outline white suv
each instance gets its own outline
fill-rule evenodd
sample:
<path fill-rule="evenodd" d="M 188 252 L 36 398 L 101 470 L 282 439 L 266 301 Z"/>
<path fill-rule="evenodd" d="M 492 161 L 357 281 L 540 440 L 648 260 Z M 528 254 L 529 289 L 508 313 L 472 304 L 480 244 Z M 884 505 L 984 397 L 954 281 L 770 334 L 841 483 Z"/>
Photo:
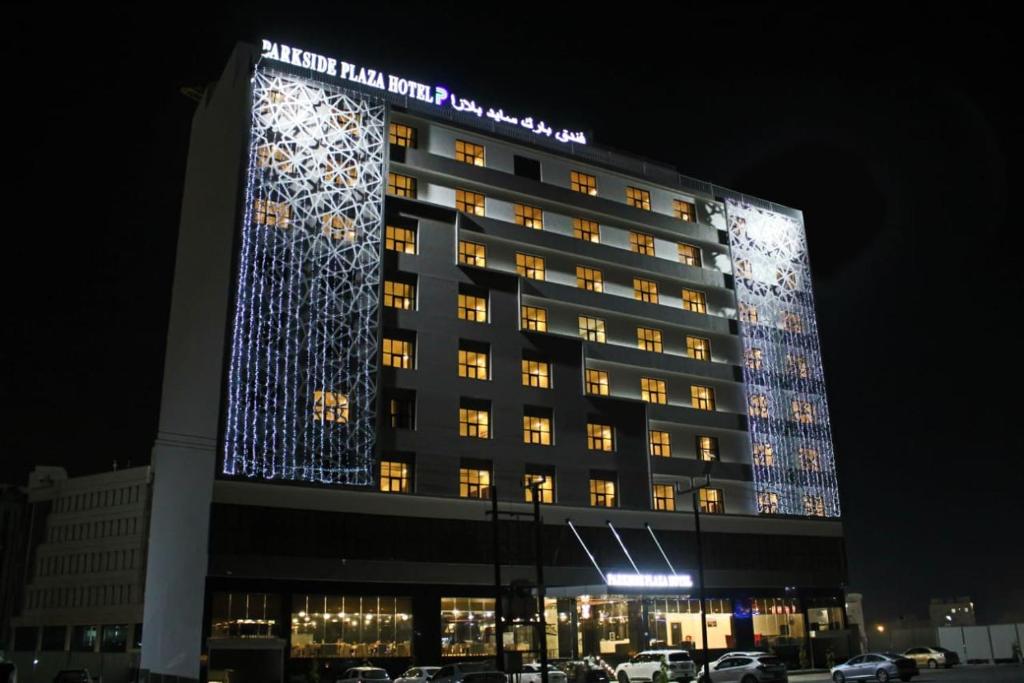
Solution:
<path fill-rule="evenodd" d="M 639 653 L 629 660 L 618 665 L 615 670 L 615 676 L 618 683 L 648 682 L 653 683 L 667 683 L 677 681 L 687 683 L 693 680 L 696 674 L 695 664 L 689 652 L 684 650 L 647 650 Z"/>

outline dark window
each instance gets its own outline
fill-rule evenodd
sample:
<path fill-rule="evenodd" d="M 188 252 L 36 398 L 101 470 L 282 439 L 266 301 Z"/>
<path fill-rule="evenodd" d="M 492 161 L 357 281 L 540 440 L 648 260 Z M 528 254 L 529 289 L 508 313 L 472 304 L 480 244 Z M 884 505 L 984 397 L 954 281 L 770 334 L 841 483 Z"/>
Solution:
<path fill-rule="evenodd" d="M 128 626 L 120 624 L 118 625 L 103 625 L 102 630 L 101 652 L 123 652 L 127 649 L 128 633 Z"/>
<path fill-rule="evenodd" d="M 65 645 L 67 626 L 44 626 L 42 630 L 41 651 L 65 651 Z"/>
<path fill-rule="evenodd" d="M 94 652 L 97 638 L 97 632 L 95 626 L 88 625 L 84 626 L 73 626 L 70 647 L 71 651 L 84 652 Z"/>
<path fill-rule="evenodd" d="M 539 181 L 541 180 L 541 168 L 539 160 L 529 158 L 516 155 L 514 157 L 514 171 L 515 175 L 528 178 Z"/>
<path fill-rule="evenodd" d="M 38 631 L 38 627 L 16 627 L 14 635 L 14 651 L 28 651 L 32 652 L 36 651 Z"/>
<path fill-rule="evenodd" d="M 132 644 L 132 649 L 141 649 L 142 645 L 143 633 L 143 623 L 138 623 L 134 625 Z"/>

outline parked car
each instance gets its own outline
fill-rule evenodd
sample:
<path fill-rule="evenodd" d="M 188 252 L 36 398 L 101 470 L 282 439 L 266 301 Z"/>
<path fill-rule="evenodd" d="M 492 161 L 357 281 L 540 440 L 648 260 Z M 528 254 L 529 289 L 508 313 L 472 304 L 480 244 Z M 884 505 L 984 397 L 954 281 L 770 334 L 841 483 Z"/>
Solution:
<path fill-rule="evenodd" d="M 395 683 L 425 683 L 441 668 L 436 666 L 422 666 L 420 667 L 413 667 L 407 670 L 399 677 L 394 679 Z"/>
<path fill-rule="evenodd" d="M 766 682 L 779 683 L 788 683 L 787 669 L 784 663 L 779 657 L 762 652 L 760 653 L 728 653 L 709 665 L 710 673 L 710 682 L 705 678 L 704 669 L 700 669 L 697 680 L 702 683 L 721 683 L 725 682 L 758 683 Z"/>
<path fill-rule="evenodd" d="M 585 660 L 559 660 L 554 664 L 563 671 L 567 677 L 567 683 L 608 683 L 610 679 L 606 670 L 598 665 L 592 663 Z"/>
<path fill-rule="evenodd" d="M 488 661 L 476 661 L 472 662 L 465 662 L 442 666 L 431 679 L 431 683 L 507 683 L 508 677 L 496 668 L 494 662 Z"/>
<path fill-rule="evenodd" d="M 53 683 L 92 683 L 92 679 L 87 669 L 75 669 L 73 670 L 62 670 L 58 672 L 54 678 Z"/>
<path fill-rule="evenodd" d="M 540 663 L 528 663 L 522 665 L 522 673 L 512 676 L 513 683 L 542 683 L 542 671 Z M 548 669 L 548 683 L 567 683 L 567 677 L 564 672 L 549 664 Z"/>
<path fill-rule="evenodd" d="M 909 681 L 920 672 L 914 660 L 895 653 L 869 653 L 851 658 L 846 662 L 832 668 L 830 672 L 835 683 L 843 683 L 848 680 L 876 680 L 880 683 L 886 683 L 892 679 L 897 678 L 904 682 Z"/>
<path fill-rule="evenodd" d="M 382 668 L 366 666 L 348 668 L 343 675 L 336 680 L 336 683 L 390 683 L 390 676 L 386 670 Z"/>
<path fill-rule="evenodd" d="M 616 683 L 632 683 L 636 682 L 667 683 L 671 681 L 681 681 L 685 683 L 693 680 L 696 676 L 696 666 L 689 652 L 684 650 L 648 650 L 640 652 L 629 660 L 618 665 L 615 670 Z"/>
<path fill-rule="evenodd" d="M 933 669 L 940 667 L 950 668 L 960 663 L 958 653 L 944 648 L 936 647 L 919 647 L 909 649 L 903 653 L 903 656 L 913 659 L 917 664 L 919 668 L 927 667 Z"/>

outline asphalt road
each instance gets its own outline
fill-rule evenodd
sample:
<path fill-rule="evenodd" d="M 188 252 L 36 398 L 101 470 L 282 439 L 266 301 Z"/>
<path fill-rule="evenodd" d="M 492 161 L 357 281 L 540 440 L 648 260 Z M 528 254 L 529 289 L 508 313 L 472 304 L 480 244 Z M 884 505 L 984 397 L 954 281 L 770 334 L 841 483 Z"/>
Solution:
<path fill-rule="evenodd" d="M 932 670 L 924 669 L 919 676 L 913 678 L 911 683 L 980 683 L 984 682 L 1009 683 L 1024 683 L 1024 666 L 1008 665 L 967 665 L 955 667 L 951 669 Z M 830 683 L 831 679 L 825 672 L 820 674 L 796 674 L 789 677 L 790 683 Z"/>

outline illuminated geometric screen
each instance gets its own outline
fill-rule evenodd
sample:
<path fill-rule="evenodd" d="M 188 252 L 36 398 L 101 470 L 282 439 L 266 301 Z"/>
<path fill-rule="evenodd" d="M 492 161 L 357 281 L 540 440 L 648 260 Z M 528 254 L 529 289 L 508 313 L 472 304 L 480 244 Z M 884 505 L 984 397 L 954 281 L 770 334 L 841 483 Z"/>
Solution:
<path fill-rule="evenodd" d="M 759 513 L 838 517 L 840 512 L 835 462 L 812 291 L 805 232 L 801 222 L 787 216 L 729 199 L 726 206 L 744 361 L 744 375 L 756 495 Z"/>
<path fill-rule="evenodd" d="M 385 104 L 366 96 L 258 67 L 254 74 L 247 184 L 243 212 L 227 394 L 223 474 L 253 478 L 365 485 L 372 483 L 375 439 L 379 262 L 385 170 Z"/>

